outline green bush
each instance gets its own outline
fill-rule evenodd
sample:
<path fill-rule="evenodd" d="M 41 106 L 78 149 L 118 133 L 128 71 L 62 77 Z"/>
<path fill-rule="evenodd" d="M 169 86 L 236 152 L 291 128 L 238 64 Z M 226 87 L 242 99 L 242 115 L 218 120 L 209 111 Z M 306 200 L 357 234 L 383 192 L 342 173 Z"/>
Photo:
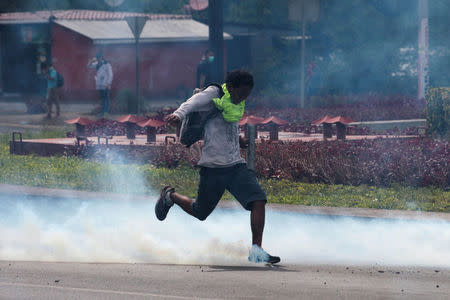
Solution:
<path fill-rule="evenodd" d="M 426 97 L 427 103 L 426 109 L 427 121 L 427 128 L 428 134 L 441 137 L 449 138 L 449 121 L 450 99 L 450 88 L 430 88 L 428 92 Z"/>
<path fill-rule="evenodd" d="M 135 92 L 129 89 L 123 89 L 119 91 L 118 92 L 113 101 L 111 107 L 112 112 L 115 113 L 137 113 L 137 98 Z"/>

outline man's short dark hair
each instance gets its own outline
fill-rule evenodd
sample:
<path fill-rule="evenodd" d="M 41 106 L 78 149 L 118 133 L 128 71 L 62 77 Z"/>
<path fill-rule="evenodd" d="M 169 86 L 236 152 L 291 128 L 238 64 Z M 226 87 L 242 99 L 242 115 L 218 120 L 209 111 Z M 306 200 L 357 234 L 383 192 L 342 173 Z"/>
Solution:
<path fill-rule="evenodd" d="M 252 87 L 253 89 L 254 84 L 253 77 L 249 72 L 241 70 L 236 70 L 229 72 L 226 77 L 225 83 L 229 84 L 233 87 L 237 88 L 243 85 Z"/>
<path fill-rule="evenodd" d="M 41 69 L 44 70 L 48 68 L 49 66 L 46 62 L 42 62 L 41 65 Z"/>

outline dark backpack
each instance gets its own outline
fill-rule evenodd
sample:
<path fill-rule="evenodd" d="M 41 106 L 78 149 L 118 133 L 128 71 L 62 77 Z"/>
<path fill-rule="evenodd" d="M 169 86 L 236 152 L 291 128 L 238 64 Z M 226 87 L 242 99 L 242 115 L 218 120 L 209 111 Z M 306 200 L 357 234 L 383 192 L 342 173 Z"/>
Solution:
<path fill-rule="evenodd" d="M 61 87 L 64 86 L 64 78 L 58 71 L 57 73 L 57 87 Z"/>
<path fill-rule="evenodd" d="M 218 114 L 220 111 L 214 107 L 215 108 L 209 111 L 196 112 L 192 112 L 187 115 L 182 122 L 181 126 L 180 135 L 180 143 L 188 147 L 189 147 L 196 142 L 202 139 L 204 134 L 204 127 L 207 121 Z M 223 98 L 224 93 L 220 84 L 213 83 L 208 85 L 204 88 L 200 90 L 194 90 L 194 94 L 203 91 L 207 88 L 211 86 L 216 86 L 219 90 L 219 98 Z"/>

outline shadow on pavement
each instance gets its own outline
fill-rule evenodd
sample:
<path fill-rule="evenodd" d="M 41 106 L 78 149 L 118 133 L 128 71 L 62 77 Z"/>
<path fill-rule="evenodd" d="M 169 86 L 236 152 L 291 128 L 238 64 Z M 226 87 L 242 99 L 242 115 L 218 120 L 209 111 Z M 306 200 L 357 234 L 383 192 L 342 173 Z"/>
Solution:
<path fill-rule="evenodd" d="M 265 271 L 286 272 L 300 272 L 297 270 L 291 270 L 282 265 L 275 265 L 271 266 L 220 266 L 208 266 L 209 270 L 205 270 L 205 272 L 218 272 L 237 271 Z"/>

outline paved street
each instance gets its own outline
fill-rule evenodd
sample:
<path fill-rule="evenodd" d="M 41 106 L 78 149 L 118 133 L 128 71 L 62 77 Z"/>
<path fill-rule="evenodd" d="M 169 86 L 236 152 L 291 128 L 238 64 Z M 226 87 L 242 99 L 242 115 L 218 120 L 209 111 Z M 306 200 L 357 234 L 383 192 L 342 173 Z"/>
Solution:
<path fill-rule="evenodd" d="M 367 209 L 268 205 L 266 245 L 282 258 L 282 264 L 275 267 L 251 264 L 246 261 L 245 247 L 235 243 L 226 243 L 226 233 L 231 234 L 233 241 L 245 240 L 248 217 L 240 211 L 230 210 L 232 202 L 222 201 L 219 210 L 206 222 L 196 223 L 175 209 L 166 222 L 156 221 L 151 212 L 154 204 L 145 196 L 135 196 L 127 200 L 118 194 L 75 191 L 6 185 L 0 185 L 3 214 L 0 213 L 0 258 L 0 299 L 292 299 L 447 299 L 450 294 L 450 269 L 448 265 L 448 232 L 448 214 Z M 80 207 L 72 203 L 76 197 L 84 200 Z M 42 201 L 54 204 L 47 213 Z M 150 262 L 164 261 L 172 264 L 142 263 L 129 262 Z M 26 195 L 33 204 L 22 199 L 20 195 Z M 194 261 L 187 264 L 173 264 L 173 262 Z M 339 216 L 354 216 L 352 220 Z M 106 263 L 114 260 L 121 263 Z M 325 219 L 318 215 L 329 215 Z M 12 203 L 19 203 L 16 209 Z M 38 262 L 42 260 L 55 262 Z"/>
<path fill-rule="evenodd" d="M 1 261 L 0 266 L 0 299 L 244 299 L 409 299 L 447 299 L 450 294 L 450 269 L 372 266 L 364 267 L 355 266 L 309 265 L 282 265 L 278 267 L 250 266 L 155 265 L 151 264 L 99 264 L 20 262 Z"/>

